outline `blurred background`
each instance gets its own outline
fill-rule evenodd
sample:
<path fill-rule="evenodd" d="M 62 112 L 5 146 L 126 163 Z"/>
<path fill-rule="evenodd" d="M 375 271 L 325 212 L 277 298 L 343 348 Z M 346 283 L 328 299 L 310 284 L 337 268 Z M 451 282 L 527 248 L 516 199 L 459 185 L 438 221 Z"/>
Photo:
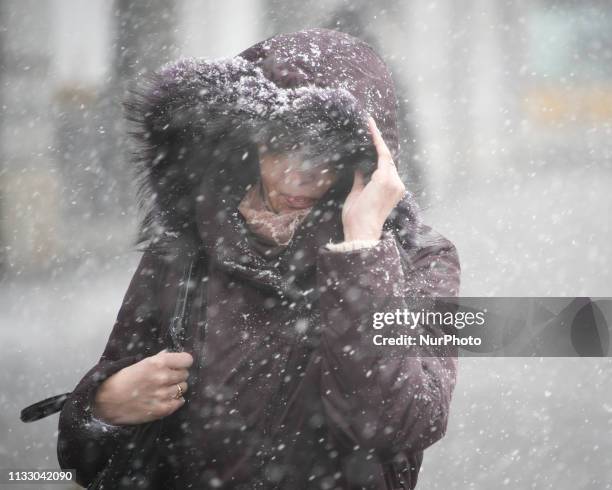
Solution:
<path fill-rule="evenodd" d="M 2 347 L 0 378 L 0 468 L 58 468 L 55 453 L 57 414 L 27 426 L 17 419 L 21 407 L 45 397 L 70 390 L 100 356 L 140 254 L 130 248 L 139 217 L 131 171 L 127 163 L 130 149 L 120 105 L 127 83 L 179 56 L 226 57 L 274 34 L 317 26 L 342 30 L 367 40 L 387 62 L 396 81 L 402 137 L 401 175 L 424 209 L 427 222 L 456 244 L 462 262 L 462 296 L 612 296 L 611 254 L 612 168 L 612 3 L 607 0 L 389 0 L 371 1 L 223 0 L 137 0 L 0 0 L 0 340 Z M 509 488 L 612 489 L 612 364 L 609 359 L 506 359 L 462 358 L 447 436 L 426 452 L 419 488 L 488 489 L 503 485 Z"/>

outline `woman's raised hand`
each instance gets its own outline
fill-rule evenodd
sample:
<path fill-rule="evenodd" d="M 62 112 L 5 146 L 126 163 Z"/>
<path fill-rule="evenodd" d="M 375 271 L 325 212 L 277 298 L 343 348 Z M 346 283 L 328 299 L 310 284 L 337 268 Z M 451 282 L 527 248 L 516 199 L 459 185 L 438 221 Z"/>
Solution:
<path fill-rule="evenodd" d="M 363 172 L 359 169 L 355 170 L 353 186 L 343 205 L 342 217 L 345 241 L 356 240 L 377 240 L 381 238 L 383 224 L 391 212 L 404 195 L 406 189 L 399 175 L 391 154 L 379 131 L 373 118 L 369 115 L 369 127 L 378 155 L 377 169 L 372 174 L 370 181 L 366 185 Z"/>
<path fill-rule="evenodd" d="M 122 369 L 104 381 L 97 390 L 93 412 L 94 416 L 103 421 L 113 425 L 136 424 L 143 423 L 162 418 L 171 414 L 183 405 L 185 401 L 183 397 L 176 399 L 177 383 L 181 386 L 183 393 L 187 391 L 188 368 L 193 364 L 193 356 L 186 352 L 168 352 L 164 350 L 155 355 L 147 357 L 132 365 Z"/>

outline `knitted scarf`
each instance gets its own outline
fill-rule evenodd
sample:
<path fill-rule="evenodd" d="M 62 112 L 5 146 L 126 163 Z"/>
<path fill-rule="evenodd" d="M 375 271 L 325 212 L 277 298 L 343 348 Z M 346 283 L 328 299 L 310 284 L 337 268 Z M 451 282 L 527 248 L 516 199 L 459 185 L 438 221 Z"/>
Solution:
<path fill-rule="evenodd" d="M 262 255 L 266 257 L 276 257 L 282 252 L 292 239 L 296 229 L 313 207 L 281 213 L 274 212 L 267 202 L 263 185 L 260 178 L 256 184 L 250 187 L 237 208 L 245 219 L 247 227 L 250 232 L 249 240 L 252 246 Z"/>

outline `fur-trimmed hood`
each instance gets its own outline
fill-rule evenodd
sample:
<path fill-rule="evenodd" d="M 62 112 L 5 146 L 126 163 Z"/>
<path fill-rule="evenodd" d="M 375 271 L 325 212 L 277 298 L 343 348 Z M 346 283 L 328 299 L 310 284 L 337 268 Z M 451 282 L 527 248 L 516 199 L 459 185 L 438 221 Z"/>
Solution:
<path fill-rule="evenodd" d="M 185 59 L 170 63 L 145 80 L 127 108 L 141 146 L 136 156 L 148 221 L 144 220 L 140 238 L 150 239 L 133 278 L 100 361 L 85 375 L 66 400 L 60 415 L 57 453 L 61 468 L 74 468 L 76 481 L 87 488 L 112 454 L 121 456 L 134 434 L 130 427 L 101 427 L 93 412 L 96 390 L 109 376 L 160 351 L 179 318 L 184 321 L 183 347 L 193 356 L 185 404 L 164 419 L 163 440 L 151 472 L 125 464 L 126 472 L 109 472 L 109 488 L 210 488 L 215 481 L 224 488 L 329 488 L 414 489 L 425 449 L 444 435 L 456 378 L 456 346 L 376 346 L 366 328 L 379 311 L 402 311 L 414 305 L 414 297 L 454 296 L 458 293 L 460 268 L 455 246 L 421 222 L 408 192 L 386 220 L 381 240 L 372 248 L 343 252 L 327 249 L 325 243 L 343 241 L 341 210 L 357 164 L 371 170 L 378 162 L 367 133 L 366 111 L 373 115 L 392 153 L 398 152 L 394 90 L 383 62 L 365 43 L 340 32 L 313 28 L 260 42 L 234 58 L 213 60 Z M 252 249 L 237 205 L 259 171 L 253 140 L 267 129 L 282 139 L 297 140 L 315 152 L 338 153 L 336 162 L 344 176 L 310 209 L 283 252 L 270 259 Z M 184 250 L 182 237 L 194 237 L 200 242 L 196 257 Z M 434 339 L 446 333 L 444 326 L 433 324 L 424 328 Z"/>
<path fill-rule="evenodd" d="M 225 195 L 220 201 L 235 204 L 258 174 L 256 142 L 273 134 L 280 147 L 298 141 L 315 155 L 324 155 L 336 162 L 342 176 L 322 201 L 343 200 L 350 188 L 354 169 L 358 166 L 370 174 L 376 166 L 377 156 L 368 130 L 367 115 L 372 114 L 395 159 L 400 154 L 394 85 L 385 63 L 364 41 L 334 30 L 314 28 L 288 34 L 282 34 L 257 43 L 235 57 L 214 59 L 184 58 L 168 63 L 137 81 L 125 102 L 126 118 L 135 125 L 131 132 L 138 145 L 133 159 L 139 184 L 139 205 L 143 212 L 136 244 L 146 243 L 151 245 L 179 235 L 199 236 L 195 218 L 198 199 L 210 199 L 210 194 Z M 414 226 L 420 221 L 418 208 L 411 195 L 407 194 L 398 207 Z"/>

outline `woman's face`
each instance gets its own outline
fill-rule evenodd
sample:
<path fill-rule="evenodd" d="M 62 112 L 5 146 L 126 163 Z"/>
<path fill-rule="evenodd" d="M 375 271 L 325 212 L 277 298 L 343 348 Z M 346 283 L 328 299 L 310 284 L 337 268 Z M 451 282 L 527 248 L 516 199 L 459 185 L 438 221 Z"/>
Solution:
<path fill-rule="evenodd" d="M 327 191 L 333 185 L 337 178 L 335 168 L 330 162 L 322 161 L 310 161 L 302 156 L 299 152 L 291 153 L 270 153 L 264 145 L 258 145 L 261 178 L 268 203 L 275 213 L 288 212 L 309 207 L 315 204 Z"/>

